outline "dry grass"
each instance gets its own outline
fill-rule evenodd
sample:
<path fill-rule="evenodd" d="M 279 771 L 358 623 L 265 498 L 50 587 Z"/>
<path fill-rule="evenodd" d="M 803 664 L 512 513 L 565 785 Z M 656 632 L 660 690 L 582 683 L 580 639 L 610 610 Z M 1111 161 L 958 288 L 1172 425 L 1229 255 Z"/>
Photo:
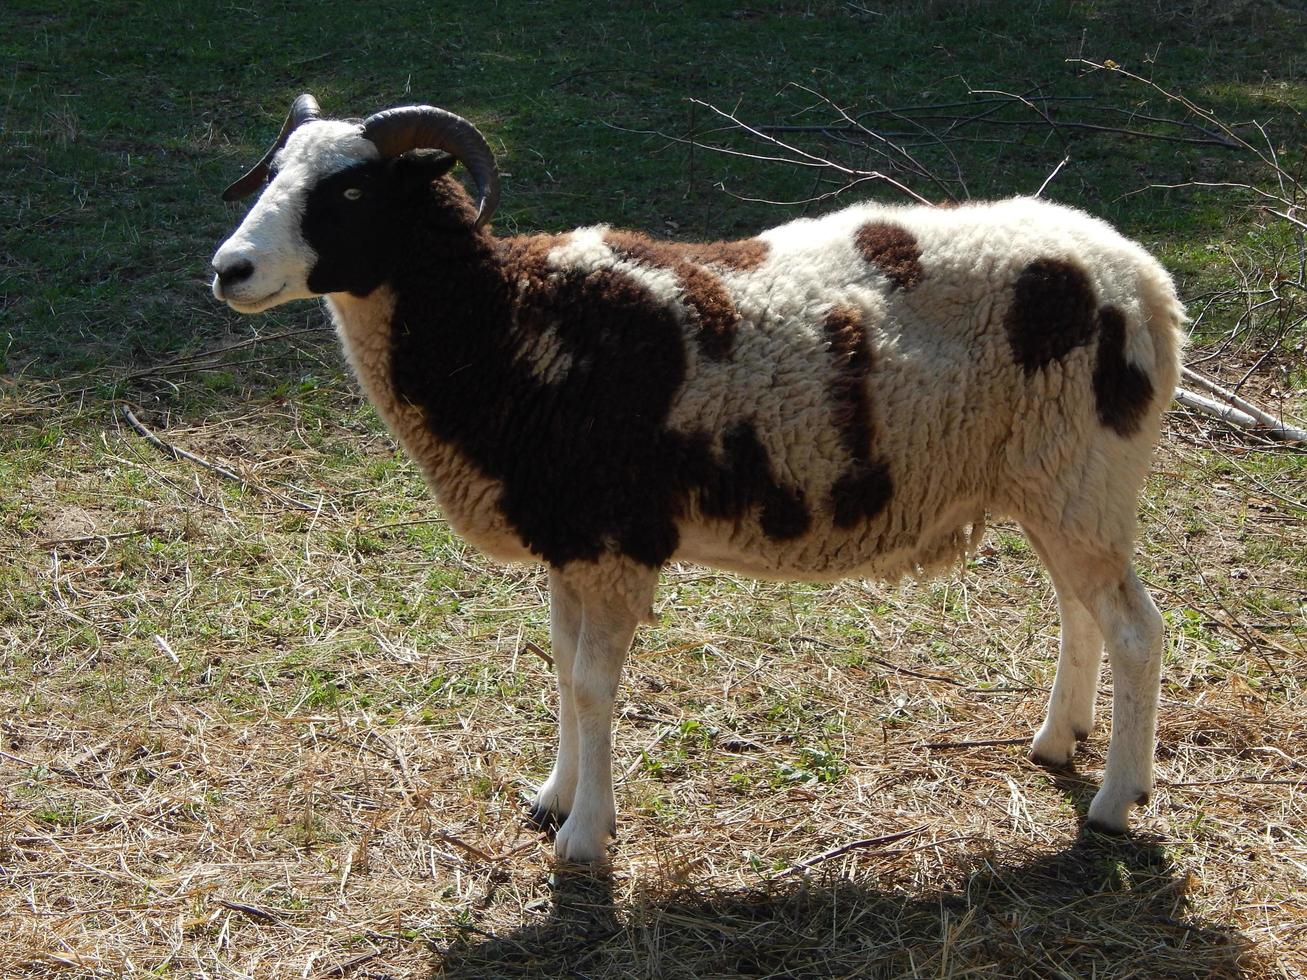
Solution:
<path fill-rule="evenodd" d="M 549 841 L 525 826 L 519 794 L 551 764 L 552 696 L 548 667 L 529 647 L 547 647 L 544 582 L 539 570 L 490 566 L 451 537 L 365 409 L 333 383 L 205 423 L 139 414 L 164 437 L 241 473 L 245 489 L 156 452 L 101 405 L 8 395 L 3 410 L 32 439 L 31 456 L 11 455 L 6 481 L 30 488 L 0 509 L 0 720 L 0 974 L 7 976 L 632 976 L 1290 976 L 1307 976 L 1307 723 L 1303 457 L 1216 441 L 1193 419 L 1173 416 L 1146 502 L 1141 565 L 1170 621 L 1157 790 L 1130 842 L 1082 832 L 1082 816 L 1103 769 L 1103 725 L 1069 774 L 1051 774 L 1026 761 L 1022 744 L 1042 716 L 1057 633 L 1051 590 L 1019 535 L 1000 525 L 967 568 L 934 583 L 816 586 L 761 584 L 690 567 L 671 570 L 660 593 L 661 625 L 641 631 L 623 689 L 618 730 L 620 835 L 610 870 L 593 878 L 553 868 Z M 286 495 L 315 503 L 312 514 L 285 505 Z"/>

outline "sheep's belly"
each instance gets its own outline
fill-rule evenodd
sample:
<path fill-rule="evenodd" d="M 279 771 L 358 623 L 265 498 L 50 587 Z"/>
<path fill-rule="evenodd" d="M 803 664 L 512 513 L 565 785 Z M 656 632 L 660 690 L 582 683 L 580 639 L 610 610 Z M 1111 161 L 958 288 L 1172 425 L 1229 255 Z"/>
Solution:
<path fill-rule="evenodd" d="M 766 537 L 755 525 L 720 521 L 699 521 L 682 526 L 680 544 L 673 558 L 760 578 L 794 580 L 830 581 L 848 578 L 898 579 L 905 575 L 929 574 L 956 563 L 979 544 L 985 525 L 985 506 L 973 500 L 953 504 L 926 527 L 895 526 L 891 515 L 866 525 L 845 530 L 826 524 L 798 538 L 780 542 Z"/>

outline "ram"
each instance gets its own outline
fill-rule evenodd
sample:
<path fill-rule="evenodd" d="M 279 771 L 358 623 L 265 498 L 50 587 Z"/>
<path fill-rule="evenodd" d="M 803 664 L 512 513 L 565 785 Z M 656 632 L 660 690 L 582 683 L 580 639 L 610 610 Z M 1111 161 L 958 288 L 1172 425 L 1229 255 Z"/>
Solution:
<path fill-rule="evenodd" d="M 1046 718 L 1031 745 L 1036 761 L 1062 767 L 1090 732 L 1104 642 L 1114 674 L 1112 730 L 1103 783 L 1088 811 L 1092 825 L 1124 832 L 1130 808 L 1151 791 L 1163 621 L 1132 567 L 1137 498 L 1177 375 L 1183 313 L 1168 275 L 1144 250 L 1079 211 L 1027 198 L 946 208 L 859 205 L 816 219 L 798 219 L 741 242 L 673 243 L 599 225 L 562 234 L 496 237 L 488 226 L 499 196 L 498 174 L 487 142 L 466 119 L 427 105 L 381 111 L 361 122 L 322 120 L 312 96 L 299 97 L 271 151 L 224 195 L 263 194 L 213 259 L 215 296 L 251 314 L 296 299 L 323 295 L 351 366 L 378 413 L 422 470 L 452 526 L 490 556 L 546 564 L 560 715 L 557 763 L 534 799 L 537 819 L 561 821 L 554 846 L 560 859 L 590 861 L 603 855 L 615 818 L 611 770 L 611 715 L 622 663 L 638 623 L 649 615 L 660 568 L 679 559 L 759 577 L 815 580 L 921 574 L 953 563 L 979 540 L 987 514 L 1016 519 L 1051 573 L 1061 618 L 1061 653 Z M 450 173 L 457 160 L 476 184 L 476 201 Z"/>

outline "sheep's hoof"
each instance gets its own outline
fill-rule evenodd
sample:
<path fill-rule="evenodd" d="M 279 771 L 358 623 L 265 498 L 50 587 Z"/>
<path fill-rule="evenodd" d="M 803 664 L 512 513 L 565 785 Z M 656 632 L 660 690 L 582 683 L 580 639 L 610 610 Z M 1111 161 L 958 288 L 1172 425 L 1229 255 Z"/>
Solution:
<path fill-rule="evenodd" d="M 527 823 L 538 830 L 557 830 L 562 826 L 562 822 L 555 813 L 546 806 L 533 806 L 527 812 Z"/>
<path fill-rule="evenodd" d="M 1095 796 L 1090 805 L 1086 823 L 1089 828 L 1106 835 L 1121 836 L 1128 834 L 1130 830 L 1129 813 L 1131 806 L 1148 800 L 1148 790 L 1129 790 L 1122 792 L 1113 787 L 1105 785 Z"/>
<path fill-rule="evenodd" d="M 1128 836 L 1130 832 L 1128 824 L 1121 826 L 1090 818 L 1086 822 L 1086 827 L 1093 832 L 1106 836 L 1116 838 L 1123 838 Z"/>
<path fill-rule="evenodd" d="M 566 824 L 558 830 L 555 840 L 555 856 L 559 862 L 574 864 L 593 864 L 607 859 L 607 841 L 604 834 L 587 832 L 585 828 L 572 828 Z"/>
<path fill-rule="evenodd" d="M 1051 758 L 1032 750 L 1028 757 L 1034 763 L 1044 768 L 1059 771 L 1064 771 L 1072 769 L 1073 755 L 1067 754 L 1060 758 Z"/>
<path fill-rule="evenodd" d="M 537 830 L 546 831 L 557 831 L 565 821 L 569 814 L 558 812 L 551 808 L 536 803 L 531 805 L 527 815 L 527 822 Z"/>
<path fill-rule="evenodd" d="M 527 809 L 526 820 L 529 825 L 538 830 L 553 832 L 560 828 L 568 816 L 568 812 L 562 809 L 561 800 L 558 795 L 547 791 L 547 786 L 532 792 L 522 792 L 521 799 Z M 552 801 L 547 805 L 546 800 Z"/>
<path fill-rule="evenodd" d="M 1066 732 L 1060 729 L 1045 724 L 1032 740 L 1029 756 L 1032 762 L 1046 768 L 1056 770 L 1067 770 L 1072 768 L 1072 761 L 1077 747 L 1078 733 Z"/>

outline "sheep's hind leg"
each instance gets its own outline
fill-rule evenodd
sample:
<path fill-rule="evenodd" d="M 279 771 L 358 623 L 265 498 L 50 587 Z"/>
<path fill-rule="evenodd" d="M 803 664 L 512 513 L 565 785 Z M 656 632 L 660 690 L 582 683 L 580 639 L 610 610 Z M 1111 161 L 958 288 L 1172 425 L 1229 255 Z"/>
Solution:
<path fill-rule="evenodd" d="M 582 863 L 596 861 L 604 856 L 607 840 L 616 833 L 611 754 L 613 706 L 623 663 L 641 615 L 635 611 L 639 607 L 623 595 L 582 589 L 583 612 L 572 676 L 572 694 L 576 712 L 578 749 L 577 781 L 571 811 L 555 838 L 555 854 L 559 860 Z M 653 571 L 647 589 L 651 594 L 657 571 Z M 646 598 L 642 609 L 649 609 Z"/>
<path fill-rule="evenodd" d="M 1119 833 L 1128 831 L 1130 806 L 1146 802 L 1153 786 L 1153 766 L 1163 644 L 1163 619 L 1130 564 L 1128 546 L 1112 552 L 1075 546 L 1074 542 L 1041 533 L 1042 543 L 1054 556 L 1061 573 L 1083 606 L 1089 610 L 1104 639 L 1112 671 L 1113 699 L 1110 740 L 1103 783 L 1090 805 L 1087 822 L 1096 829 Z"/>
<path fill-rule="evenodd" d="M 1152 790 L 1158 704 L 1163 646 L 1163 620 L 1153 601 L 1132 568 L 1127 566 L 1122 575 L 1097 593 L 1090 605 L 1105 639 L 1113 676 L 1113 703 L 1112 728 L 1104 780 L 1089 809 L 1088 824 L 1100 830 L 1119 833 L 1127 832 L 1129 807 L 1146 802 Z"/>
<path fill-rule="evenodd" d="M 1066 557 L 1050 552 L 1035 533 L 1026 527 L 1026 534 L 1048 570 L 1054 586 L 1058 606 L 1061 632 L 1059 657 L 1052 691 L 1043 724 L 1034 737 L 1031 748 L 1031 759 L 1039 764 L 1054 768 L 1063 768 L 1071 763 L 1077 743 L 1085 741 L 1093 729 L 1096 695 L 1102 659 L 1103 639 L 1092 614 L 1079 599 L 1060 565 Z"/>
<path fill-rule="evenodd" d="M 562 824 L 572 807 L 578 772 L 578 744 L 577 721 L 573 692 L 573 671 L 582 619 L 582 604 L 579 595 L 567 584 L 559 571 L 551 569 L 549 573 L 550 619 L 550 638 L 556 676 L 559 704 L 558 753 L 552 772 L 535 794 L 530 819 L 540 827 Z"/>

